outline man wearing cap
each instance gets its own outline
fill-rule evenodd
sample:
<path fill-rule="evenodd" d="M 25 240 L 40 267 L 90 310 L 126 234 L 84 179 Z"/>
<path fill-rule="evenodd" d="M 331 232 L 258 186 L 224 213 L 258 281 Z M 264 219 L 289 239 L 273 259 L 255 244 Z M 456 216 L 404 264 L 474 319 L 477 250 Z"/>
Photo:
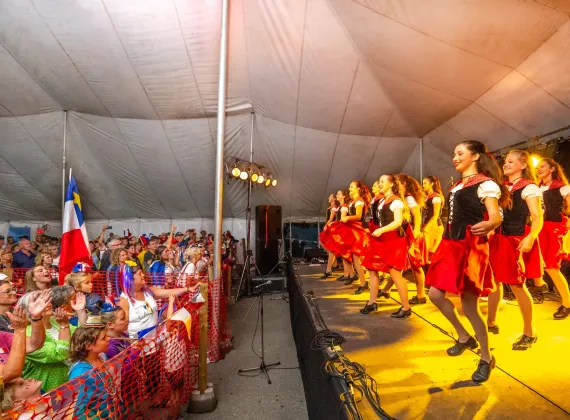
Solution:
<path fill-rule="evenodd" d="M 33 268 L 35 264 L 34 262 L 36 254 L 31 251 L 31 244 L 30 240 L 26 237 L 22 237 L 19 242 L 20 250 L 13 254 L 13 268 Z"/>

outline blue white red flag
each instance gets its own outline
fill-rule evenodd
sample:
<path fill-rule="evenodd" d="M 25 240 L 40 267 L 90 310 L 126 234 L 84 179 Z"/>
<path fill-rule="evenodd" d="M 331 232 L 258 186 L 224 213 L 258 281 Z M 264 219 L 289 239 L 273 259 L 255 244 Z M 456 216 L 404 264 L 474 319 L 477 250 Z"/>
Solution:
<path fill-rule="evenodd" d="M 75 266 L 79 263 L 93 264 L 91 255 L 89 249 L 89 243 L 82 211 L 82 207 L 78 189 L 73 175 L 70 179 L 66 196 L 63 217 L 63 230 L 61 246 L 61 251 L 59 263 L 59 285 L 63 284 L 65 276 L 72 271 Z"/>

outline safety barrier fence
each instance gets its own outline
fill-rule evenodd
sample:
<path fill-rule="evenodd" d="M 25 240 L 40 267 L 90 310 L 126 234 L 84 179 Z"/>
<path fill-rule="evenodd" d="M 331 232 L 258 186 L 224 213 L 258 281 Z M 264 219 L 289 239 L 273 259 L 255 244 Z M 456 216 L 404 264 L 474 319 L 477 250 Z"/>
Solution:
<path fill-rule="evenodd" d="M 187 310 L 192 321 L 186 325 L 180 322 L 166 321 L 144 338 L 133 342 L 127 349 L 107 362 L 102 366 L 43 395 L 35 401 L 28 402 L 16 410 L 4 413 L 4 418 L 37 419 L 64 419 L 87 418 L 110 419 L 135 419 L 142 412 L 156 411 L 152 418 L 165 418 L 170 410 L 176 410 L 177 405 L 188 402 L 191 390 L 198 380 L 200 347 L 204 347 L 204 373 L 201 382 L 205 383 L 205 360 L 212 362 L 220 360 L 231 347 L 231 333 L 227 316 L 226 297 L 229 293 L 231 271 L 228 266 L 224 266 L 221 279 L 187 278 L 189 286 L 202 281 L 202 293 L 207 296 L 207 310 L 202 323 L 198 322 L 200 310 L 204 304 L 193 301 L 194 295 L 183 294 L 177 303 L 177 310 L 183 308 Z M 93 272 L 93 292 L 106 297 L 110 292 L 115 296 L 119 296 L 112 272 Z M 151 276 L 147 272 L 146 279 L 147 284 L 169 289 L 178 287 L 180 278 L 175 274 L 155 274 Z M 12 281 L 20 294 L 25 291 L 25 270 L 13 269 Z M 166 306 L 166 300 L 157 299 L 159 308 Z M 207 347 L 199 344 L 202 330 L 202 340 L 207 339 Z M 207 336 L 203 328 L 207 326 Z"/>

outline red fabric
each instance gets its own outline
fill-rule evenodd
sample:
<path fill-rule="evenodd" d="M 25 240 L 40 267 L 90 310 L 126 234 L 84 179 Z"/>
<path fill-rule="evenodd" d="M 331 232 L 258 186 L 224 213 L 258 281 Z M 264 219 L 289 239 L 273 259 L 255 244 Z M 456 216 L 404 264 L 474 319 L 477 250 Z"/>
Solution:
<path fill-rule="evenodd" d="M 363 228 L 361 222 L 350 221 L 345 223 L 341 221 L 335 221 L 329 225 L 327 229 L 322 231 L 319 238 L 325 248 L 336 255 L 349 260 L 353 254 L 362 255 L 368 243 L 368 238 L 369 234 L 367 230 Z"/>
<path fill-rule="evenodd" d="M 460 294 L 467 290 L 481 296 L 486 296 L 495 289 L 495 283 L 489 261 L 489 244 L 485 237 L 473 236 L 468 225 L 465 240 L 455 240 L 443 239 L 435 253 L 426 277 L 426 284 L 451 293 Z"/>
<path fill-rule="evenodd" d="M 64 282 L 65 276 L 70 273 L 75 265 L 80 262 L 86 263 L 89 265 L 93 265 L 92 257 L 86 245 L 81 229 L 74 229 L 63 233 L 61 240 L 61 253 L 59 265 L 59 284 L 63 286 Z"/>
<path fill-rule="evenodd" d="M 390 268 L 401 271 L 406 268 L 408 257 L 408 251 L 407 242 L 405 237 L 400 237 L 397 231 L 383 233 L 379 238 L 374 237 L 370 235 L 368 246 L 361 257 L 361 265 L 369 270 L 374 271 L 389 272 Z"/>
<path fill-rule="evenodd" d="M 368 229 L 370 233 L 373 233 L 376 229 L 380 228 L 380 226 L 375 224 L 373 220 L 370 220 L 368 224 Z"/>
<path fill-rule="evenodd" d="M 540 253 L 540 248 L 537 240 L 531 250 L 526 253 L 522 253 L 516 249 L 525 236 L 509 236 L 501 234 L 494 234 L 490 239 L 490 262 L 495 280 L 506 284 L 519 285 L 523 284 L 526 278 L 541 278 L 543 274 L 543 262 Z M 527 234 L 530 229 L 527 227 Z"/>
<path fill-rule="evenodd" d="M 563 249 L 563 239 L 567 231 L 564 221 L 560 222 L 544 221 L 543 227 L 539 234 L 540 251 L 544 260 L 546 270 L 547 269 L 560 269 L 561 265 L 561 261 L 565 255 Z"/>
<path fill-rule="evenodd" d="M 422 267 L 426 264 L 427 258 L 427 250 L 426 243 L 423 237 L 415 238 L 411 225 L 408 225 L 405 233 L 408 247 L 408 255 L 409 253 L 408 263 L 405 269 L 417 269 Z"/>

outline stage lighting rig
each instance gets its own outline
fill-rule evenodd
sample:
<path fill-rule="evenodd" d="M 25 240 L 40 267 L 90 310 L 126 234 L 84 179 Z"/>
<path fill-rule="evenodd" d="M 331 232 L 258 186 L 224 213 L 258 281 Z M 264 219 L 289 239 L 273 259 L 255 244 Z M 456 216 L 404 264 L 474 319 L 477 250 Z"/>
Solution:
<path fill-rule="evenodd" d="M 277 184 L 277 178 L 267 171 L 266 168 L 253 162 L 249 162 L 235 157 L 231 157 L 226 160 L 226 170 L 230 178 L 239 179 L 246 182 L 250 182 L 254 185 L 265 185 L 265 187 L 275 187 Z"/>

